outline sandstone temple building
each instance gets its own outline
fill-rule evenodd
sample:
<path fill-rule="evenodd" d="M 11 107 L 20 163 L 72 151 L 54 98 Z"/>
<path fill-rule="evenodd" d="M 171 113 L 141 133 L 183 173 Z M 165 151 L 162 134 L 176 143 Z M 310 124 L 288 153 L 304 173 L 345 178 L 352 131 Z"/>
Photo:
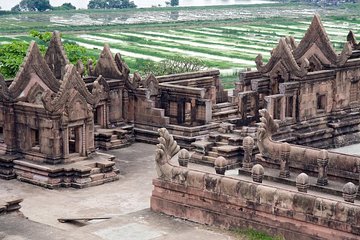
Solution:
<path fill-rule="evenodd" d="M 49 187 L 68 186 L 84 187 L 117 179 L 117 172 L 111 156 L 97 153 L 96 149 L 106 150 L 125 147 L 135 141 L 157 142 L 157 128 L 166 127 L 180 146 L 195 150 L 190 161 L 213 165 L 216 158 L 222 156 L 228 159 L 231 167 L 240 166 L 244 153 L 243 142 L 246 136 L 252 136 L 256 142 L 257 124 L 260 118 L 258 111 L 265 108 L 279 125 L 279 131 L 273 135 L 274 139 L 314 147 L 335 147 L 358 142 L 359 130 L 358 92 L 359 48 L 354 35 L 350 32 L 342 53 L 336 53 L 318 16 L 315 16 L 303 39 L 297 44 L 293 37 L 281 38 L 268 63 L 263 63 L 261 55 L 256 58 L 257 71 L 242 72 L 231 97 L 222 87 L 218 70 L 210 70 L 165 76 L 148 76 L 144 78 L 137 73 L 132 74 L 118 52 L 114 56 L 106 44 L 95 65 L 90 61 L 84 64 L 80 62 L 75 66 L 70 64 L 62 45 L 59 32 L 55 32 L 45 56 L 41 55 L 36 43 L 31 43 L 26 57 L 15 79 L 6 81 L 1 79 L 0 147 L 2 154 L 0 161 L 0 173 L 3 178 L 17 178 Z"/>

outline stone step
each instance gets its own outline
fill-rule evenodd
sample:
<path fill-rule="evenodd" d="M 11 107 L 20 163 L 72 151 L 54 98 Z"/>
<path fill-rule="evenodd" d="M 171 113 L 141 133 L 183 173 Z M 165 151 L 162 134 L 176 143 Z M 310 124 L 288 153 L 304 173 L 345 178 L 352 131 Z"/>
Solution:
<path fill-rule="evenodd" d="M 230 115 L 235 117 L 237 112 L 237 109 L 234 109 L 230 110 L 224 111 L 213 113 L 212 117 L 215 118 L 223 116 L 229 117 Z"/>
<path fill-rule="evenodd" d="M 215 150 L 215 151 L 210 151 L 208 152 L 208 156 L 217 158 L 217 157 L 220 155 L 216 152 L 216 150 L 217 149 L 213 149 L 211 150 Z"/>
<path fill-rule="evenodd" d="M 213 109 L 217 109 L 224 108 L 231 106 L 235 106 L 235 104 L 228 102 L 223 102 L 225 103 L 220 103 L 213 105 Z"/>
<path fill-rule="evenodd" d="M 213 111 L 213 115 L 215 113 L 224 112 L 232 110 L 237 110 L 237 108 L 233 106 L 228 107 L 219 109 L 214 109 Z"/>
<path fill-rule="evenodd" d="M 112 135 L 110 139 L 111 141 L 118 140 L 118 135 Z"/>
<path fill-rule="evenodd" d="M 105 174 L 103 173 L 96 173 L 98 174 L 94 174 L 90 175 L 91 180 L 93 181 L 97 181 L 105 178 Z"/>
<path fill-rule="evenodd" d="M 91 174 L 96 174 L 101 173 L 101 169 L 96 167 L 94 168 L 92 168 L 90 174 L 93 175 Z"/>

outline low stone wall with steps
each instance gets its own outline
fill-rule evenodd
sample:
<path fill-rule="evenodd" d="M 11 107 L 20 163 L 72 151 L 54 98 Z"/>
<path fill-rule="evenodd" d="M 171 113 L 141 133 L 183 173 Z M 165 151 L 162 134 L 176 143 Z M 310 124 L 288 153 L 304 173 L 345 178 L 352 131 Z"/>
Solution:
<path fill-rule="evenodd" d="M 14 172 L 18 180 L 30 183 L 51 189 L 55 188 L 64 187 L 83 188 L 102 184 L 108 182 L 115 181 L 119 179 L 118 175 L 119 171 L 115 166 L 115 162 L 113 162 L 113 157 L 109 157 L 112 155 L 95 154 L 90 158 L 85 159 L 69 164 L 62 164 L 52 165 L 30 162 L 32 161 L 20 160 L 14 160 Z"/>

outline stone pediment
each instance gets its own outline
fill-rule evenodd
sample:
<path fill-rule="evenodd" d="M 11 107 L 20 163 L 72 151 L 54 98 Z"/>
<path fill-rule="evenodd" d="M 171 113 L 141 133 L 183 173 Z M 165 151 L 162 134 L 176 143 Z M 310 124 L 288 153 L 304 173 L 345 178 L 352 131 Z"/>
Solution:
<path fill-rule="evenodd" d="M 265 65 L 262 60 L 262 56 L 260 53 L 255 60 L 258 71 L 267 76 L 271 76 L 281 74 L 285 79 L 287 81 L 290 79 L 291 75 L 302 78 L 307 74 L 308 62 L 306 58 L 301 61 L 301 65 L 299 66 L 294 57 L 292 53 L 292 49 L 291 49 L 293 45 L 289 44 L 288 43 L 285 38 L 281 38 L 278 45 L 272 52 L 272 54 L 267 64 Z"/>
<path fill-rule="evenodd" d="M 352 54 L 351 44 L 349 42 L 345 43 L 343 51 L 339 54 L 337 54 L 332 45 L 318 15 L 315 15 L 305 35 L 293 52 L 296 61 L 300 61 L 305 58 L 310 59 L 311 56 L 315 55 L 321 60 L 324 65 L 329 65 L 330 67 L 343 66 Z"/>
<path fill-rule="evenodd" d="M 150 74 L 143 82 L 143 87 L 146 88 L 149 92 L 150 96 L 153 96 L 158 95 L 159 91 L 159 82 L 156 77 L 152 74 Z"/>
<path fill-rule="evenodd" d="M 67 65 L 65 74 L 61 84 L 60 90 L 56 94 L 52 94 L 50 91 L 46 91 L 42 98 L 43 103 L 46 110 L 53 113 L 57 113 L 68 112 L 68 109 L 71 108 L 71 102 L 74 97 L 81 98 L 84 103 L 91 105 L 96 105 L 99 100 L 101 92 L 98 90 L 96 84 L 94 87 L 93 92 L 97 94 L 90 93 L 87 88 L 83 80 L 77 71 L 76 67 L 70 64 L 71 65 Z"/>
<path fill-rule="evenodd" d="M 351 45 L 354 50 L 360 50 L 360 43 L 357 42 L 355 35 L 352 31 L 349 31 L 348 35 L 347 36 L 347 40 Z"/>
<path fill-rule="evenodd" d="M 106 78 L 119 79 L 123 77 L 122 73 L 119 69 L 116 63 L 112 53 L 108 44 L 105 44 L 105 45 L 101 53 L 94 70 L 94 75 L 97 76 L 101 75 Z"/>
<path fill-rule="evenodd" d="M 65 68 L 69 63 L 67 56 L 62 44 L 60 32 L 56 31 L 54 31 L 44 58 L 46 62 L 56 78 L 58 79 L 62 79 L 65 73 Z"/>
<path fill-rule="evenodd" d="M 26 98 L 29 92 L 29 89 L 36 83 L 42 86 L 43 89 L 49 90 L 54 93 L 58 91 L 60 87 L 60 83 L 55 77 L 42 56 L 37 44 L 33 41 L 31 43 L 26 56 L 22 65 L 14 80 L 9 87 L 9 91 L 11 95 L 14 99 L 21 98 Z"/>

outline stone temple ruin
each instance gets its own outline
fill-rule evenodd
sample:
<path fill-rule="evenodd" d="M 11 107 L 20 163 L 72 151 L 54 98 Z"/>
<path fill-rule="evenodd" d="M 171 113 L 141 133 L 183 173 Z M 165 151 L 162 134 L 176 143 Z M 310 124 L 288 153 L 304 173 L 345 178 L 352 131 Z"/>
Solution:
<path fill-rule="evenodd" d="M 61 187 L 85 187 L 99 184 L 118 179 L 118 172 L 110 155 L 97 153 L 96 148 L 106 150 L 125 147 L 135 141 L 156 142 L 158 128 L 166 126 L 182 145 L 190 147 L 192 142 L 218 128 L 219 123 L 213 121 L 213 116 L 221 120 L 231 114 L 218 109 L 214 114 L 213 107 L 228 101 L 228 94 L 220 84 L 219 71 L 214 70 L 157 77 L 151 75 L 144 79 L 137 73 L 130 75 L 130 70 L 119 54 L 113 55 L 106 44 L 95 66 L 90 60 L 85 66 L 81 61 L 75 66 L 70 64 L 62 45 L 60 33 L 54 32 L 45 56 L 42 56 L 36 43 L 32 41 L 25 59 L 15 79 L 6 81 L 1 77 L 0 146 L 1 151 L 0 162 L 0 177 L 7 179 L 15 178 L 50 188 Z"/>
<path fill-rule="evenodd" d="M 240 72 L 240 79 L 235 85 L 234 96 L 230 97 L 230 101 L 239 107 L 237 119 L 233 119 L 222 124 L 219 131 L 212 132 L 208 138 L 196 142 L 192 144 L 196 152 L 192 156 L 191 161 L 199 163 L 212 165 L 218 156 L 225 156 L 235 167 L 243 156 L 243 139 L 250 134 L 256 141 L 256 123 L 259 119 L 259 109 L 266 109 L 280 126 L 279 131 L 274 135 L 274 139 L 311 147 L 328 148 L 334 148 L 359 142 L 360 131 L 359 124 L 359 93 L 360 60 L 359 49 L 354 36 L 351 31 L 340 55 L 336 53 L 330 41 L 320 20 L 319 16 L 315 15 L 312 22 L 300 43 L 296 43 L 293 37 L 282 38 L 277 46 L 272 52 L 268 63 L 264 65 L 261 54 L 256 59 L 257 71 Z"/>
<path fill-rule="evenodd" d="M 357 239 L 360 234 L 360 209 L 357 184 L 360 180 L 360 157 L 332 152 L 321 148 L 332 148 L 359 142 L 360 136 L 359 104 L 360 48 L 353 33 L 349 34 L 343 50 L 339 55 L 334 50 L 319 17 L 315 16 L 303 39 L 297 44 L 292 37 L 282 38 L 265 65 L 260 54 L 256 59 L 257 71 L 242 72 L 231 97 L 221 86 L 219 70 L 211 70 L 165 76 L 150 75 L 143 79 L 137 72 L 132 74 L 119 53 L 114 55 L 106 44 L 95 66 L 91 60 L 84 65 L 80 60 L 75 66 L 69 63 L 58 32 L 54 33 L 44 57 L 35 42 L 31 43 L 26 57 L 15 79 L 6 81 L 0 76 L 0 178 L 17 179 L 49 188 L 66 187 L 82 188 L 117 180 L 119 172 L 115 165 L 114 156 L 97 151 L 126 147 L 136 141 L 158 143 L 156 153 L 156 169 L 159 177 L 153 181 L 154 187 L 151 200 L 151 210 L 202 223 L 228 228 L 239 227 L 250 227 L 285 236 L 289 239 Z M 20 200 L 2 200 L 2 212 L 18 211 Z M 179 166 L 171 159 L 177 154 Z"/>
<path fill-rule="evenodd" d="M 233 119 L 221 123 L 218 130 L 210 133 L 207 138 L 192 143 L 196 153 L 191 154 L 179 146 L 172 135 L 164 128 L 160 129 L 155 159 L 157 166 L 158 178 L 153 180 L 154 189 L 151 200 L 151 210 L 204 224 L 220 226 L 227 229 L 239 227 L 253 228 L 290 239 L 358 239 L 360 235 L 360 210 L 358 188 L 360 180 L 360 156 L 343 154 L 319 148 L 331 148 L 359 142 L 359 108 L 358 87 L 359 63 L 358 44 L 350 31 L 342 53 L 336 54 L 317 15 L 316 15 L 304 37 L 298 45 L 292 37 L 281 39 L 278 46 L 274 49 L 268 64 L 263 64 L 261 54 L 256 59 L 257 71 L 242 72 L 233 97 L 228 100 L 238 105 L 240 115 Z M 178 155 L 178 165 L 172 158 Z M 209 166 L 188 163 L 190 162 L 201 163 Z"/>
<path fill-rule="evenodd" d="M 260 127 L 258 131 L 258 146 L 261 153 L 252 158 L 237 171 L 229 171 L 224 177 L 227 161 L 224 157 L 218 157 L 215 162 L 215 171 L 209 167 L 200 168 L 195 165 L 188 168 L 184 161 L 184 157 L 190 160 L 189 154 L 180 149 L 176 142 L 166 129 L 159 129 L 160 137 L 156 152 L 156 158 L 158 178 L 153 180 L 154 188 L 151 199 L 151 210 L 204 224 L 220 226 L 227 229 L 239 227 L 244 228 L 253 228 L 290 239 L 358 239 L 360 234 L 360 206 L 358 202 L 358 187 L 351 182 L 358 182 L 360 177 L 360 157 L 336 153 L 325 150 L 310 148 L 273 141 L 270 136 L 279 128 L 267 111 L 263 109 Z M 170 159 L 178 153 L 179 166 Z M 251 157 L 251 151 L 246 150 Z"/>

